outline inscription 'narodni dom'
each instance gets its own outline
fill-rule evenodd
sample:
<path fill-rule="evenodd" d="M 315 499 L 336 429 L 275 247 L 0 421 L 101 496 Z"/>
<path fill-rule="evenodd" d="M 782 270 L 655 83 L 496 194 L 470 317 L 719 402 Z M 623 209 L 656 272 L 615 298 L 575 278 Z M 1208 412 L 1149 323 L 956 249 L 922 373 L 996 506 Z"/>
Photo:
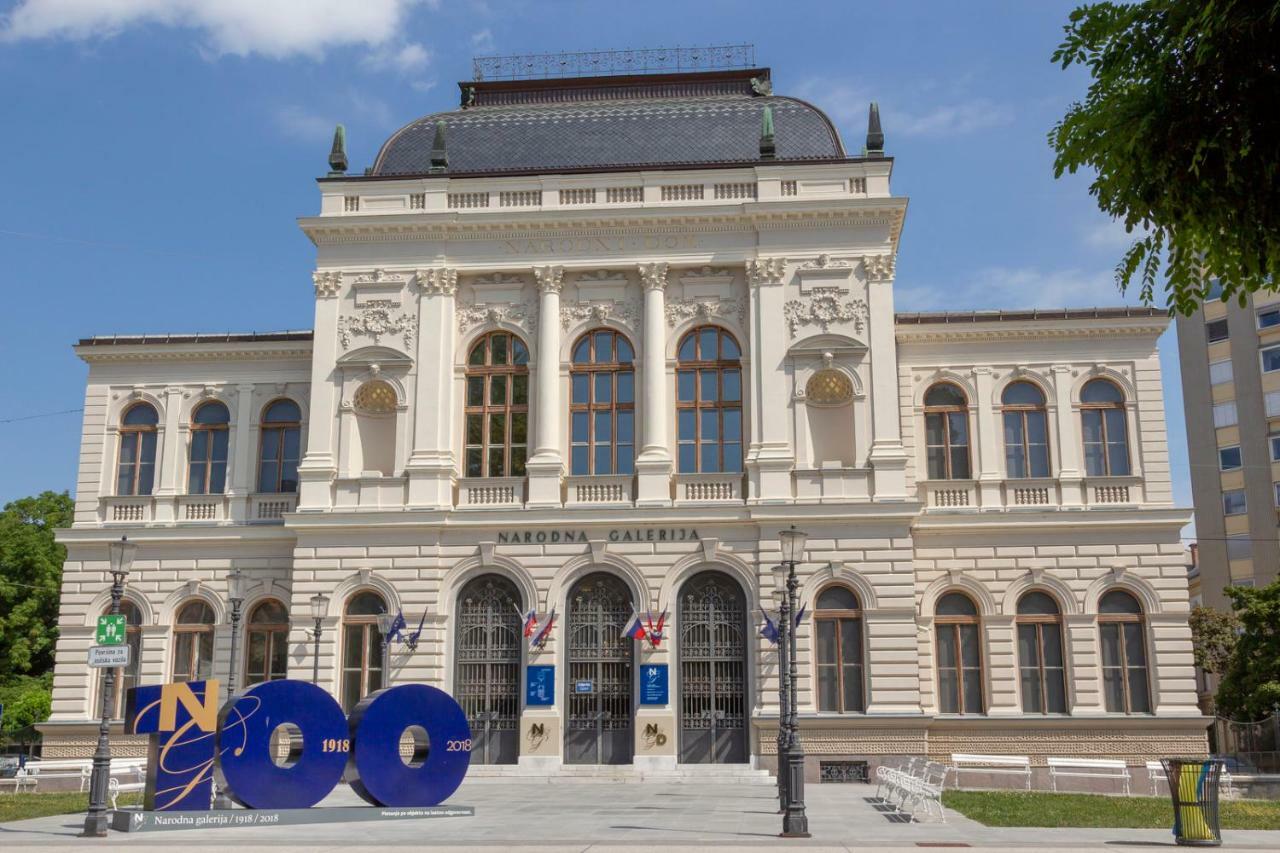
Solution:
<path fill-rule="evenodd" d="M 589 543 L 588 532 L 580 530 L 566 530 L 532 531 L 502 531 L 497 534 L 497 544 L 546 544 L 569 543 Z M 699 539 L 696 529 L 690 528 L 680 528 L 660 529 L 610 529 L 605 538 L 611 542 L 674 542 L 695 541 Z"/>
<path fill-rule="evenodd" d="M 690 234 L 670 234 L 666 235 L 634 235 L 546 238 L 504 240 L 499 244 L 505 254 L 521 256 L 536 255 L 552 255 L 597 252 L 617 253 L 668 250 L 693 250 L 699 247 L 698 236 Z"/>

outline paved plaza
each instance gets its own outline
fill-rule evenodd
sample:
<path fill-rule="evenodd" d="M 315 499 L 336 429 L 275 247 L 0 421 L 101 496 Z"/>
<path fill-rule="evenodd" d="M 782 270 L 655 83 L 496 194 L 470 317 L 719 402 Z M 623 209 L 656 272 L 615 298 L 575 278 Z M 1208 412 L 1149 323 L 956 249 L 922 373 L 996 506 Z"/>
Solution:
<path fill-rule="evenodd" d="M 83 817 L 66 815 L 0 825 L 0 850 L 82 850 L 92 846 L 128 845 L 166 851 L 187 848 L 226 848 L 244 853 L 256 849 L 321 851 L 415 847 L 508 851 L 514 846 L 577 851 L 634 851 L 761 847 L 802 847 L 809 850 L 862 850 L 901 847 L 957 847 L 1013 849 L 1116 849 L 1173 846 L 1167 830 L 1071 829 L 989 829 L 948 810 L 946 823 L 912 824 L 876 808 L 874 785 L 812 785 L 806 791 L 812 839 L 786 841 L 776 838 L 780 825 L 774 788 L 758 784 L 679 784 L 470 780 L 463 785 L 449 803 L 476 807 L 475 817 L 292 826 L 111 834 L 105 841 L 76 839 Z M 1280 849 L 1280 832 L 1225 832 L 1225 849 Z M 363 805 L 345 785 L 336 790 L 321 806 Z"/>

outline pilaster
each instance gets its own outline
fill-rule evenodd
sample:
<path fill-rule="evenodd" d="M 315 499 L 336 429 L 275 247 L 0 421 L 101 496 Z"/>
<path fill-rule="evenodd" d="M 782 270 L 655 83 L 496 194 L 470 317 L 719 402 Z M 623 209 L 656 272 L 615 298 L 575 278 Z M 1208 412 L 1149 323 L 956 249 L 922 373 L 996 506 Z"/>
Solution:
<path fill-rule="evenodd" d="M 419 293 L 419 333 L 417 347 L 412 450 L 406 467 L 409 506 L 413 508 L 449 508 L 452 504 L 452 483 L 457 464 L 453 454 L 450 428 L 453 420 L 452 358 L 455 346 L 457 270 L 443 267 L 417 270 L 416 277 Z"/>
<path fill-rule="evenodd" d="M 1002 482 L 1001 463 L 997 438 L 999 430 L 991 400 L 994 384 L 992 368 L 983 366 L 972 368 L 976 399 L 970 402 L 977 419 L 976 445 L 977 453 L 977 479 L 980 496 L 979 505 L 986 508 L 1002 508 L 1001 486 Z"/>
<path fill-rule="evenodd" d="M 756 259 L 747 263 L 750 314 L 749 329 L 751 353 L 750 380 L 751 398 L 745 402 L 752 413 L 753 430 L 748 448 L 746 465 L 749 484 L 748 503 L 782 503 L 793 499 L 792 471 L 795 466 L 795 457 L 788 433 L 788 406 L 769 402 L 785 398 L 773 384 L 784 381 L 782 369 L 786 354 L 786 338 L 780 325 L 784 316 L 784 284 L 787 274 L 787 260 L 782 257 Z"/>
<path fill-rule="evenodd" d="M 871 372 L 872 442 L 869 459 L 874 475 L 874 496 L 876 500 L 903 500 L 907 498 L 905 473 L 907 457 L 902 444 L 898 389 L 896 342 L 893 291 L 895 260 L 893 255 L 874 255 L 864 259 L 868 288 L 870 368 Z"/>
<path fill-rule="evenodd" d="M 250 384 L 237 384 L 236 423 L 229 444 L 229 454 L 232 461 L 232 468 L 228 493 L 230 517 L 234 523 L 244 523 L 248 516 L 249 495 L 254 491 L 252 464 L 257 457 L 256 443 L 252 440 L 253 400 L 254 385 Z"/>
<path fill-rule="evenodd" d="M 323 511 L 331 506 L 331 482 L 336 473 L 334 447 L 338 392 L 335 376 L 339 295 L 343 282 L 343 272 L 334 270 L 313 272 L 316 302 L 310 389 L 310 411 L 306 453 L 299 467 L 299 511 Z"/>
<path fill-rule="evenodd" d="M 1051 369 L 1055 402 L 1055 416 L 1058 438 L 1057 445 L 1058 473 L 1063 507 L 1082 507 L 1084 503 L 1084 487 L 1081 464 L 1081 441 L 1071 397 L 1072 374 L 1070 366 L 1054 365 Z"/>
<path fill-rule="evenodd" d="M 533 269 L 539 293 L 539 310 L 534 437 L 536 442 L 533 455 L 526 464 L 529 486 L 528 505 L 549 507 L 561 505 L 561 481 L 565 468 L 561 452 L 560 401 L 560 294 L 564 269 L 559 266 L 544 266 Z"/>
<path fill-rule="evenodd" d="M 159 475 L 154 494 L 156 498 L 154 512 L 156 521 L 171 522 L 176 519 L 176 505 L 175 498 L 181 487 L 181 472 L 183 468 L 182 451 L 186 444 L 180 416 L 183 392 L 179 387 L 165 388 L 166 399 L 164 415 L 164 430 Z"/>
<path fill-rule="evenodd" d="M 641 407 L 643 445 L 635 463 L 637 474 L 637 504 L 641 506 L 665 506 L 671 503 L 670 483 L 673 467 L 667 428 L 670 417 L 667 390 L 665 305 L 668 265 L 661 262 L 640 265 L 639 271 L 644 291 L 642 359 L 643 394 Z"/>

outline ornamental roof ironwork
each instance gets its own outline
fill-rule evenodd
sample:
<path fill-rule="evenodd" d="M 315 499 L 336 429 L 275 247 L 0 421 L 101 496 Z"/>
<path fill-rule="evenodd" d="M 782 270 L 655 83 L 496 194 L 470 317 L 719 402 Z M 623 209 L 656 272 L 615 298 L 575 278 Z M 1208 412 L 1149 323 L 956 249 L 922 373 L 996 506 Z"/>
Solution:
<path fill-rule="evenodd" d="M 537 79 L 645 74 L 751 68 L 755 67 L 755 47 L 751 43 L 702 47 L 637 49 L 500 56 L 473 57 L 473 77 L 474 81 Z"/>

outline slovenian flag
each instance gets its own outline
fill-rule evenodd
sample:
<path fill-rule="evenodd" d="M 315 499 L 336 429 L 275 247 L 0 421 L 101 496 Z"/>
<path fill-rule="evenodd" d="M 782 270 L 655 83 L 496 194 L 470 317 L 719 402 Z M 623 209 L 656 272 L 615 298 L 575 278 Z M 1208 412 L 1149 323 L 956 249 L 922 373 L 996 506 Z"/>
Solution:
<path fill-rule="evenodd" d="M 761 627 L 760 634 L 772 644 L 777 645 L 779 641 L 780 634 L 777 626 L 765 611 L 761 608 L 761 612 L 764 619 L 764 625 Z"/>
<path fill-rule="evenodd" d="M 623 631 L 621 636 L 639 640 L 645 639 L 646 635 L 646 630 L 638 614 L 633 609 L 633 614 L 631 620 Z"/>
<path fill-rule="evenodd" d="M 537 614 L 535 609 L 530 609 L 523 617 L 523 635 L 526 639 L 532 637 L 536 630 L 538 621 Z"/>
<path fill-rule="evenodd" d="M 542 626 L 531 639 L 530 643 L 531 647 L 541 647 L 545 645 L 555 621 L 556 615 L 555 610 L 553 609 Z"/>

